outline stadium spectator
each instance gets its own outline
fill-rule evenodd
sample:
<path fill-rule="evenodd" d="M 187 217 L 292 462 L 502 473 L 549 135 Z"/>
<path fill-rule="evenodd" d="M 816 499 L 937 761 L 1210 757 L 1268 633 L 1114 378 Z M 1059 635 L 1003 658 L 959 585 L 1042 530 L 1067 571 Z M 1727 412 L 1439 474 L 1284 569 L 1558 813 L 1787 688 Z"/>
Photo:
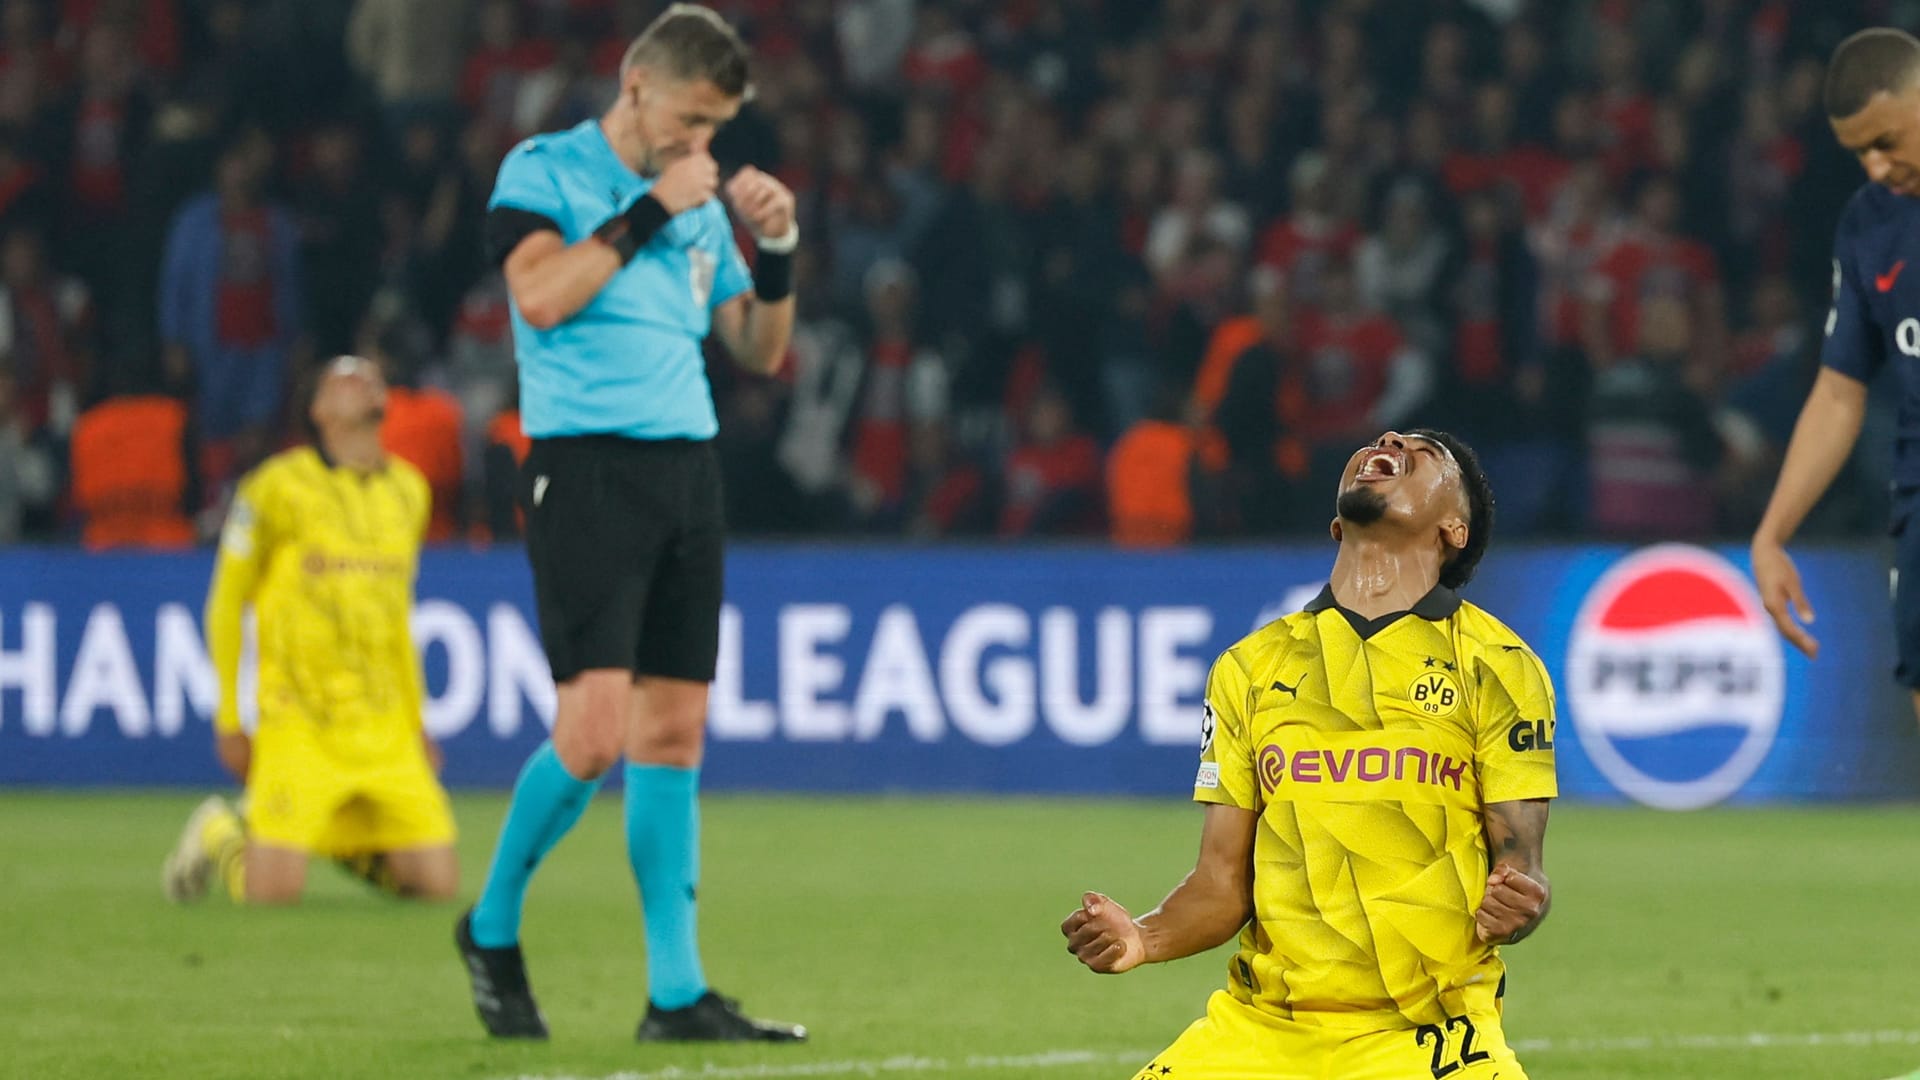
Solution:
<path fill-rule="evenodd" d="M 466 39 L 469 0 L 357 0 L 347 30 L 347 53 L 355 69 L 368 81 L 384 108 L 390 131 L 398 132 L 416 118 L 443 119 L 453 104 L 460 79 L 463 43 Z"/>
<path fill-rule="evenodd" d="M 1441 291 L 1455 254 L 1452 241 L 1433 218 L 1427 194 L 1418 184 L 1402 182 L 1389 193 L 1382 228 L 1362 241 L 1355 252 L 1355 275 L 1363 304 L 1390 317 L 1413 344 L 1430 354 L 1439 354 L 1446 347 Z"/>
<path fill-rule="evenodd" d="M 82 281 L 48 267 L 44 239 L 33 227 L 21 226 L 0 240 L 0 369 L 10 377 L 15 413 L 30 434 L 44 432 L 57 439 L 64 439 L 91 393 L 93 309 L 89 293 Z"/>
<path fill-rule="evenodd" d="M 1679 298 L 1655 297 L 1643 305 L 1638 322 L 1640 349 L 1596 374 L 1589 433 L 1592 502 L 1588 526 L 1603 536 L 1633 539 L 1696 537 L 1707 535 L 1715 525 L 1717 507 L 1711 494 L 1713 469 L 1722 461 L 1722 447 L 1708 404 L 1689 386 L 1686 375 L 1692 345 L 1691 309 Z"/>
<path fill-rule="evenodd" d="M 1354 448 L 1366 442 L 1369 432 L 1396 428 L 1429 401 L 1434 381 L 1431 358 L 1409 342 L 1393 320 L 1362 305 L 1350 263 L 1338 259 L 1327 264 L 1320 274 L 1320 303 L 1299 312 L 1300 363 L 1283 374 L 1280 389 L 1282 417 L 1288 429 L 1299 437 L 1306 455 L 1308 491 L 1335 489 L 1338 475 Z"/>
<path fill-rule="evenodd" d="M 1644 179 L 1633 199 L 1634 217 L 1616 241 L 1597 261 L 1586 285 L 1582 338 L 1591 366 L 1602 372 L 1641 343 L 1640 321 L 1646 305 L 1657 299 L 1678 299 L 1688 304 L 1693 367 L 1710 367 L 1719 360 L 1724 338 L 1724 306 L 1718 261 L 1707 245 L 1680 232 L 1681 210 L 1679 184 L 1670 174 L 1651 174 Z"/>
<path fill-rule="evenodd" d="M 1175 276 L 1191 256 L 1208 243 L 1238 253 L 1245 250 L 1250 240 L 1251 222 L 1245 209 L 1220 193 L 1220 165 L 1214 154 L 1194 149 L 1182 154 L 1176 169 L 1170 203 L 1155 216 L 1149 228 L 1144 254 L 1146 265 L 1158 279 Z"/>
<path fill-rule="evenodd" d="M 269 449 L 271 424 L 278 418 L 295 342 L 302 329 L 300 272 L 297 231 L 290 214 L 262 192 L 273 149 L 265 133 L 250 128 L 225 146 L 216 166 L 216 189 L 188 201 L 175 216 L 167 241 L 160 297 L 159 326 L 165 350 L 165 373 L 174 386 L 193 386 L 196 424 L 203 441 L 200 464 L 203 483 L 219 490 Z"/>
<path fill-rule="evenodd" d="M 334 355 L 349 352 L 378 282 L 366 269 L 377 262 L 385 242 L 379 192 L 366 168 L 363 136 L 357 126 L 344 119 L 321 126 L 309 143 L 308 169 L 298 189 L 294 203 L 300 226 L 306 309 L 316 352 Z"/>
<path fill-rule="evenodd" d="M 1025 412 L 1021 442 L 1009 455 L 1004 483 L 1005 491 L 998 531 L 1002 539 L 1044 535 L 1087 535 L 1101 527 L 1100 450 L 1091 437 L 1077 430 L 1066 399 L 1051 387 L 1042 387 L 1032 398 Z"/>
<path fill-rule="evenodd" d="M 1311 304 L 1317 301 L 1320 278 L 1330 261 L 1349 258 L 1362 237 L 1357 225 L 1339 209 L 1329 162 L 1323 155 L 1311 151 L 1297 158 L 1291 172 L 1292 210 L 1287 216 L 1268 227 L 1259 240 L 1258 261 L 1279 271 L 1292 289 L 1298 302 Z"/>
<path fill-rule="evenodd" d="M 460 307 L 449 338 L 443 381 L 456 399 L 464 418 L 462 441 L 467 480 L 469 510 L 478 510 L 484 472 L 480 467 L 489 438 L 487 432 L 493 419 L 509 410 L 517 395 L 516 372 L 510 327 L 510 314 L 504 280 L 498 273 L 492 273 L 471 287 Z M 483 520 L 477 514 L 469 520 Z"/>
<path fill-rule="evenodd" d="M 475 19 L 478 44 L 465 57 L 459 83 L 459 101 L 470 119 L 499 131 L 514 131 L 522 89 L 533 75 L 550 67 L 558 57 L 553 41 L 527 31 L 523 24 L 521 5 L 514 0 L 481 0 Z"/>
<path fill-rule="evenodd" d="M 1179 396 L 1166 393 L 1153 414 L 1134 424 L 1115 444 L 1106 462 L 1107 513 L 1112 541 L 1126 547 L 1165 547 L 1184 543 L 1193 537 L 1196 525 L 1194 475 L 1199 470 L 1197 433 L 1179 419 Z"/>
<path fill-rule="evenodd" d="M 45 529 L 45 523 L 59 494 L 59 474 L 55 459 L 44 438 L 37 438 L 18 404 L 11 375 L 0 371 L 0 543 L 15 543 L 27 534 Z"/>
<path fill-rule="evenodd" d="M 1293 497 L 1308 468 L 1304 443 L 1287 421 L 1297 412 L 1297 374 L 1304 362 L 1298 328 L 1282 277 L 1269 269 L 1257 272 L 1254 324 L 1238 328 L 1235 337 L 1250 331 L 1254 337 L 1222 366 L 1203 370 L 1195 392 L 1195 407 L 1219 435 L 1219 445 L 1207 447 L 1212 468 L 1225 472 L 1225 497 L 1233 521 L 1243 530 L 1259 535 L 1311 525 Z M 1215 341 L 1223 357 L 1233 343 L 1223 322 Z"/>
<path fill-rule="evenodd" d="M 61 141 L 56 160 L 65 160 L 65 206 L 61 242 L 68 263 L 96 284 L 103 294 L 126 289 L 132 284 L 122 270 L 132 182 L 130 171 L 141 152 L 150 122 L 151 100 L 141 83 L 132 43 L 119 24 L 105 21 L 86 31 L 80 51 L 79 77 L 71 93 L 54 108 L 51 124 Z"/>
<path fill-rule="evenodd" d="M 909 391 L 917 368 L 942 362 L 925 348 L 916 335 L 917 284 L 910 268 L 903 262 L 892 260 L 876 264 L 867 272 L 867 334 L 864 346 L 865 372 L 850 434 L 850 496 L 856 519 L 870 527 L 897 527 L 905 508 L 908 475 Z"/>
<path fill-rule="evenodd" d="M 1593 372 L 1637 354 L 1636 311 L 1644 296 L 1691 296 L 1689 381 L 1737 449 L 1774 441 L 1748 401 L 1754 341 L 1789 338 L 1748 302 L 1776 274 L 1789 288 L 1806 349 L 1827 298 L 1833 217 L 1859 175 L 1832 147 L 1819 97 L 1825 54 L 1849 26 L 1882 18 L 1860 3 L 1689 6 L 1509 0 L 1497 5 L 1174 3 L 996 5 L 866 0 L 830 6 L 750 4 L 757 95 L 715 146 L 723 171 L 749 161 L 784 179 L 821 235 L 807 272 L 832 287 L 801 307 L 802 321 L 851 329 L 865 323 L 867 269 L 894 258 L 914 266 L 920 285 L 913 337 L 946 364 L 945 414 L 900 441 L 981 479 L 974 493 L 990 526 L 1031 384 L 1051 382 L 1103 448 L 1148 413 L 1152 386 L 1193 373 L 1203 419 L 1257 333 L 1258 266 L 1278 271 L 1310 324 L 1329 260 L 1359 258 L 1363 290 L 1440 374 L 1432 409 L 1471 429 L 1455 406 L 1510 405 L 1501 395 L 1453 392 L 1462 373 L 1491 370 L 1486 245 L 1470 235 L 1481 194 L 1513 200 L 1504 226 L 1522 234 L 1538 271 L 1528 306 L 1514 236 L 1499 243 L 1501 363 L 1521 353 L 1517 429 L 1552 438 L 1571 468 L 1539 468 L 1543 443 L 1524 444 L 1525 475 L 1503 462 L 1502 432 L 1479 434 L 1513 526 L 1571 530 L 1586 517 L 1584 439 Z M 481 519 L 483 433 L 499 400 L 497 374 L 473 380 L 465 300 L 484 274 L 479 226 L 502 152 L 516 137 L 598 106 L 625 34 L 651 13 L 644 4 L 370 0 L 352 5 L 261 5 L 242 0 L 13 0 L 0 6 L 0 236 L 25 223 L 48 238 L 52 264 L 91 294 L 94 365 L 198 376 L 186 398 L 197 416 L 234 411 L 231 375 L 204 370 L 153 298 L 180 284 L 165 259 L 171 226 L 227 147 L 258 127 L 286 167 L 284 188 L 264 169 L 253 190 L 297 208 L 301 248 L 271 275 L 309 283 L 284 326 L 345 349 L 374 292 L 398 294 L 426 329 L 423 375 L 467 399 L 468 512 Z M 800 530 L 854 527 L 843 506 L 858 440 L 837 363 L 781 387 L 722 379 L 720 410 L 767 423 L 736 494 L 800 487 Z M 211 429 L 208 493 L 219 494 L 233 440 Z M 906 493 L 891 515 L 861 528 L 925 531 Z M 1863 456 L 1834 504 L 1876 500 Z M 280 434 L 278 392 L 266 392 L 253 429 Z M 1745 531 L 1746 503 L 1729 499 L 1721 527 Z M 1210 435 L 1201 451 L 1216 467 L 1228 456 Z"/>
<path fill-rule="evenodd" d="M 22 226 L 43 227 L 54 219 L 54 198 L 47 184 L 45 166 L 33 156 L 18 134 L 0 125 L 0 230 L 11 231 Z"/>

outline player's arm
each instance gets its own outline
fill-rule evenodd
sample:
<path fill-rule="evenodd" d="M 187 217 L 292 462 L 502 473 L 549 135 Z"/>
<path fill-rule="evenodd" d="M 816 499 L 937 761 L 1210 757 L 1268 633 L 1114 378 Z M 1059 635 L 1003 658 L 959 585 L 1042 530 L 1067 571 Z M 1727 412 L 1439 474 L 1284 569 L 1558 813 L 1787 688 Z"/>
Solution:
<path fill-rule="evenodd" d="M 551 178 L 534 159 L 537 150 L 516 150 L 504 165 L 486 223 L 487 247 L 501 263 L 509 292 L 522 317 L 537 330 L 550 330 L 582 310 L 673 216 L 711 200 L 717 187 L 717 166 L 709 154 L 690 154 L 665 167 L 649 192 L 575 243 L 567 243 L 557 222 L 560 200 Z"/>
<path fill-rule="evenodd" d="M 1884 361 L 1884 340 L 1852 267 L 1848 218 L 1844 216 L 1835 241 L 1832 305 L 1826 325 L 1820 372 L 1796 423 L 1776 485 L 1751 544 L 1752 568 L 1763 603 L 1782 635 L 1809 657 L 1818 655 L 1818 641 L 1800 624 L 1814 619 L 1795 565 L 1784 548 L 1849 458 L 1862 427 L 1867 405 L 1868 383 Z"/>
<path fill-rule="evenodd" d="M 1475 912 L 1476 934 L 1483 943 L 1504 944 L 1520 940 L 1536 928 L 1550 906 L 1551 888 L 1544 868 L 1543 851 L 1550 799 L 1558 794 L 1553 737 L 1556 721 L 1556 706 L 1551 681 L 1540 659 L 1514 637 L 1496 637 L 1470 662 L 1475 686 L 1476 730 L 1475 764 L 1483 801 L 1482 823 L 1488 852 L 1489 874 L 1483 899 Z"/>
<path fill-rule="evenodd" d="M 1061 924 L 1069 951 L 1096 973 L 1122 973 L 1142 964 L 1175 960 L 1206 951 L 1231 939 L 1253 915 L 1252 862 L 1257 813 L 1233 805 L 1207 806 L 1199 856 L 1192 872 L 1153 910 L 1136 919 L 1111 899 L 1099 893 L 1085 893 L 1082 905 Z"/>
<path fill-rule="evenodd" d="M 214 718 L 216 753 L 222 764 L 244 782 L 250 762 L 250 740 L 241 728 L 238 685 L 244 641 L 245 609 L 251 604 L 267 559 L 271 533 L 262 520 L 263 497 L 268 494 L 262 477 L 257 475 L 241 486 L 229 511 L 221 536 L 216 563 L 203 615 L 210 658 L 219 684 L 219 699 Z"/>
<path fill-rule="evenodd" d="M 1502 944 L 1516 943 L 1532 933 L 1549 914 L 1551 903 L 1551 886 L 1543 865 L 1543 850 L 1550 800 L 1538 798 L 1486 804 L 1483 819 L 1492 865 L 1485 896 L 1475 914 L 1476 933 L 1481 941 Z"/>
<path fill-rule="evenodd" d="M 735 361 L 751 371 L 767 375 L 777 371 L 788 349 L 795 317 L 795 303 L 792 293 L 792 261 L 798 238 L 794 196 L 779 180 L 748 165 L 737 172 L 726 186 L 728 199 L 756 239 L 759 251 L 753 276 L 751 296 L 744 293 L 743 265 L 730 244 L 723 256 L 722 271 L 732 277 L 731 288 L 725 279 L 717 280 L 715 287 L 738 293 L 718 306 L 713 313 L 715 331 Z"/>
<path fill-rule="evenodd" d="M 1246 719 L 1252 712 L 1250 657 L 1237 647 L 1220 656 L 1209 674 L 1202 720 L 1200 765 L 1193 797 L 1207 806 L 1198 858 L 1192 872 L 1155 909 L 1136 920 L 1122 907 L 1100 893 L 1085 893 L 1081 905 L 1060 926 L 1070 951 L 1096 973 L 1121 973 L 1143 963 L 1173 960 L 1212 948 L 1231 938 L 1253 915 L 1253 858 L 1259 802 Z"/>
<path fill-rule="evenodd" d="M 1863 381 L 1830 367 L 1822 367 L 1797 421 L 1772 496 L 1751 542 L 1751 558 L 1755 579 L 1764 604 L 1782 635 L 1808 656 L 1817 656 L 1818 642 L 1801 623 L 1814 620 L 1795 565 L 1784 547 L 1848 461 L 1862 427 L 1867 407 L 1868 387 Z"/>

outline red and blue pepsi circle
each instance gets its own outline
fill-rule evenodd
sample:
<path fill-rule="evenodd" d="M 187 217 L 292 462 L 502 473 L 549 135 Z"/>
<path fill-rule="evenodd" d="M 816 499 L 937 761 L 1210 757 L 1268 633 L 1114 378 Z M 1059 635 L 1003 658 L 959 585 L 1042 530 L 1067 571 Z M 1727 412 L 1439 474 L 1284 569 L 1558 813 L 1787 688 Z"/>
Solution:
<path fill-rule="evenodd" d="M 1746 575 L 1722 556 L 1696 546 L 1669 544 L 1638 550 L 1610 567 L 1584 597 L 1570 636 L 1565 686 L 1580 747 L 1615 788 L 1638 802 L 1671 811 L 1712 806 L 1735 794 L 1759 769 L 1776 740 L 1784 705 L 1784 661 L 1779 637 Z"/>

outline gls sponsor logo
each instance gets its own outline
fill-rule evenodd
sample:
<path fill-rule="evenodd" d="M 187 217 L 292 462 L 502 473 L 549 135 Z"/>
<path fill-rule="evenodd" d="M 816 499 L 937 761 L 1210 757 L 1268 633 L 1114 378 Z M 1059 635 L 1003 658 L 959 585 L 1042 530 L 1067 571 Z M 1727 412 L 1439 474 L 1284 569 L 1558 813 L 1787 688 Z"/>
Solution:
<path fill-rule="evenodd" d="M 1613 565 L 1589 591 L 1575 620 L 1569 643 L 1567 686 L 1579 742 L 1601 773 L 1620 791 L 1645 804 L 1675 810 L 1705 807 L 1731 796 L 1756 773 L 1773 744 L 1784 706 L 1784 668 L 1779 640 L 1753 588 L 1741 571 L 1712 551 L 1678 544 L 1644 548 Z"/>
<path fill-rule="evenodd" d="M 1517 752 L 1536 750 L 1551 750 L 1554 746 L 1553 737 L 1554 725 L 1551 720 L 1541 719 L 1539 720 L 1521 720 L 1516 722 L 1509 728 L 1507 739 L 1510 748 Z"/>

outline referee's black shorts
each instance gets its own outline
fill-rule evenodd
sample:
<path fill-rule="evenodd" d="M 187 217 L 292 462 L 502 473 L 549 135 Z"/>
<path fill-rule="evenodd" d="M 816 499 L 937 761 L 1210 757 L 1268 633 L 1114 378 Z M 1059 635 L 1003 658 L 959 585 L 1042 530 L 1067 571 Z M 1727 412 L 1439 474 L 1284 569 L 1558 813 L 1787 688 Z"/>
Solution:
<path fill-rule="evenodd" d="M 520 481 L 543 645 L 556 682 L 590 669 L 624 669 L 636 674 L 711 682 L 715 673 L 723 582 L 723 496 L 718 462 L 709 442 L 684 440 L 645 441 L 602 435 L 534 439 Z"/>

